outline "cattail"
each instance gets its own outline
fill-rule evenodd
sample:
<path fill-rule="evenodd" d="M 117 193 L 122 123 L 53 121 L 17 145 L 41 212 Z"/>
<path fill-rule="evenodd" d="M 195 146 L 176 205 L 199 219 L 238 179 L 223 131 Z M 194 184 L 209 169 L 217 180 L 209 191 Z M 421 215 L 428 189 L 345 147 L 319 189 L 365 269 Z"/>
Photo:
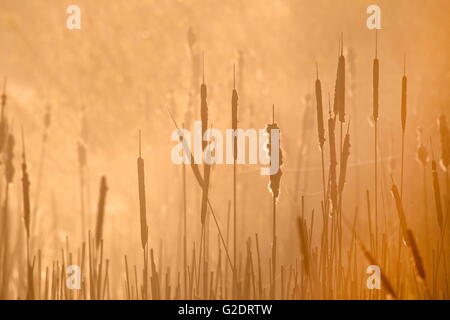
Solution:
<path fill-rule="evenodd" d="M 269 188 L 271 192 L 275 199 L 278 199 L 280 192 L 280 183 L 282 174 L 281 167 L 283 164 L 283 157 L 281 147 L 279 141 L 279 167 L 277 173 L 270 175 L 270 181 Z M 266 130 L 266 132 L 268 136 L 268 141 L 266 147 L 267 152 L 268 150 L 268 154 L 269 158 L 271 157 L 272 153 L 272 130 L 278 130 L 280 133 L 279 129 L 280 130 L 278 126 L 275 122 L 272 123 L 267 125 Z"/>
<path fill-rule="evenodd" d="M 391 190 L 393 197 L 394 197 L 397 210 L 397 212 L 399 219 L 402 233 L 405 239 L 406 239 L 406 234 L 407 226 L 406 219 L 404 211 L 400 194 L 396 185 L 394 184 L 393 183 Z"/>
<path fill-rule="evenodd" d="M 0 98 L 1 100 L 1 105 L 0 126 L 0 152 L 2 151 L 7 137 L 8 128 L 8 124 L 5 117 L 5 110 L 7 98 L 6 92 L 7 78 L 5 77 L 2 94 Z"/>
<path fill-rule="evenodd" d="M 330 196 L 333 208 L 337 208 L 337 176 L 336 172 L 337 160 L 336 152 L 335 135 L 335 119 L 331 116 L 331 110 L 329 111 L 328 128 L 329 135 L 330 155 L 330 167 L 329 171 L 330 187 Z M 333 210 L 329 211 L 332 215 Z"/>
<path fill-rule="evenodd" d="M 184 136 L 180 133 L 179 136 L 179 141 L 182 143 L 183 147 L 183 152 L 187 154 L 187 156 L 190 160 L 191 167 L 195 177 L 200 187 L 203 188 L 203 178 L 201 175 L 200 170 L 198 166 L 195 162 L 194 156 L 192 154 L 187 144 L 184 140 Z M 178 131 L 179 132 L 181 132 L 180 128 L 178 126 L 173 116 L 170 111 L 171 110 L 167 110 L 172 121 L 175 127 Z"/>
<path fill-rule="evenodd" d="M 13 163 L 14 153 L 14 143 L 15 145 L 14 137 L 10 132 L 7 137 L 6 144 L 5 168 L 5 174 L 6 182 L 8 183 L 12 183 L 14 176 L 14 172 L 15 172 Z"/>
<path fill-rule="evenodd" d="M 316 63 L 316 73 L 317 77 L 315 83 L 316 106 L 317 114 L 317 120 L 318 136 L 320 148 L 322 151 L 325 140 L 325 132 L 324 128 L 323 111 L 322 98 L 321 83 L 318 76 L 318 67 Z"/>
<path fill-rule="evenodd" d="M 340 55 L 338 60 L 338 64 L 336 81 L 335 86 L 334 105 L 333 109 L 335 115 L 339 115 L 339 119 L 340 123 L 345 122 L 345 58 L 343 54 L 343 35 L 340 44 Z"/>
<path fill-rule="evenodd" d="M 373 117 L 374 121 L 377 121 L 379 117 L 379 61 L 377 57 L 377 36 L 376 39 L 376 49 L 375 57 L 373 63 Z"/>
<path fill-rule="evenodd" d="M 448 171 L 450 164 L 450 135 L 446 117 L 445 115 L 441 115 L 438 120 L 438 124 L 440 133 L 441 149 L 441 155 L 440 164 L 444 171 Z"/>
<path fill-rule="evenodd" d="M 378 50 L 378 45 L 377 28 L 375 31 L 375 57 L 373 63 L 373 110 L 374 132 L 374 185 L 375 189 L 374 194 L 375 223 L 375 248 L 377 251 L 378 237 L 378 129 L 379 107 L 379 61 L 377 56 Z"/>
<path fill-rule="evenodd" d="M 100 182 L 99 197 L 97 213 L 96 230 L 96 241 L 97 249 L 102 239 L 104 222 L 105 206 L 106 194 L 108 189 L 105 176 L 102 176 Z"/>
<path fill-rule="evenodd" d="M 204 55 L 203 57 L 203 78 L 202 83 L 200 88 L 201 102 L 201 112 L 202 132 L 202 147 L 203 151 L 205 149 L 207 145 L 207 141 L 203 141 L 203 139 L 204 135 L 208 128 L 208 114 L 207 93 L 207 87 L 205 83 L 204 68 Z"/>
<path fill-rule="evenodd" d="M 233 265 L 236 266 L 237 256 L 237 172 L 236 168 L 237 152 L 237 138 L 236 134 L 238 118 L 237 114 L 238 112 L 238 96 L 236 88 L 235 79 L 235 66 L 233 66 L 233 87 L 231 103 L 232 111 L 232 119 L 233 141 L 233 155 L 234 159 L 233 168 L 233 249 Z M 236 291 L 236 270 L 233 270 L 233 296 L 235 296 Z"/>
<path fill-rule="evenodd" d="M 23 129 L 22 132 L 22 177 L 23 197 L 24 219 L 25 226 L 27 237 L 28 240 L 30 236 L 30 191 L 29 193 L 30 185 L 29 178 L 27 170 L 26 156 L 25 151 L 25 146 L 23 134 Z"/>
<path fill-rule="evenodd" d="M 441 193 L 440 188 L 439 177 L 437 171 L 437 166 L 436 162 L 433 157 L 432 162 L 432 172 L 433 186 L 436 209 L 436 212 L 438 224 L 440 228 L 441 232 L 443 232 L 443 212 L 441 198 Z"/>
<path fill-rule="evenodd" d="M 404 159 L 405 137 L 406 124 L 407 110 L 407 86 L 406 67 L 406 63 L 405 61 L 404 63 L 404 74 L 402 78 L 402 82 L 401 103 L 401 116 L 402 132 L 401 163 L 401 178 L 400 195 L 403 196 L 404 168 Z M 406 61 L 406 57 L 405 60 Z"/>
<path fill-rule="evenodd" d="M 234 159 L 236 162 L 237 158 L 237 139 L 236 134 L 238 119 L 237 112 L 238 114 L 238 95 L 235 84 L 235 71 L 233 66 L 233 71 L 234 75 L 233 80 L 233 87 L 231 103 L 232 107 L 232 120 L 233 140 L 233 147 L 234 145 L 233 151 Z"/>
<path fill-rule="evenodd" d="M 140 211 L 141 238 L 141 244 L 144 251 L 147 244 L 148 238 L 148 228 L 146 216 L 146 202 L 145 183 L 144 160 L 141 156 L 141 134 L 139 130 L 139 156 L 137 160 L 138 180 Z"/>
<path fill-rule="evenodd" d="M 392 189 L 392 193 L 395 200 L 398 215 L 400 222 L 401 230 L 404 239 L 407 246 L 410 250 L 411 259 L 416 271 L 418 276 L 423 280 L 425 280 L 425 272 L 421 256 L 416 242 L 413 233 L 407 226 L 406 218 L 402 203 L 402 200 L 399 193 L 397 186 L 393 183 Z"/>
<path fill-rule="evenodd" d="M 203 56 L 203 74 L 202 83 L 200 89 L 201 106 L 200 104 L 202 131 L 202 148 L 204 151 L 207 145 L 207 141 L 204 141 L 203 139 L 208 127 L 208 115 L 207 92 L 207 87 L 205 83 L 204 66 L 204 54 Z M 201 222 L 203 226 L 206 218 L 209 183 L 210 167 L 209 165 L 205 164 L 204 169 L 204 180 L 202 193 L 201 212 Z"/>
<path fill-rule="evenodd" d="M 416 158 L 419 163 L 423 166 L 427 166 L 426 165 L 429 159 L 428 158 L 428 153 L 426 148 L 424 144 L 423 145 L 422 130 L 420 127 L 417 130 L 417 137 L 418 143 L 416 153 Z"/>
<path fill-rule="evenodd" d="M 268 137 L 268 140 L 265 146 L 267 152 L 270 159 L 274 151 L 272 143 L 272 138 L 273 130 L 278 130 L 278 153 L 279 159 L 277 171 L 276 173 L 270 175 L 269 189 L 272 195 L 272 204 L 273 226 L 272 235 L 273 233 L 272 244 L 272 259 L 271 270 L 272 274 L 271 281 L 271 298 L 274 299 L 275 298 L 276 286 L 275 278 L 277 262 L 276 261 L 277 252 L 276 221 L 276 211 L 277 201 L 279 197 L 280 193 L 280 184 L 282 173 L 281 168 L 283 164 L 283 157 L 280 144 L 280 130 L 274 119 L 275 108 L 273 104 L 272 109 L 272 123 L 267 125 L 266 129 L 266 133 Z M 272 166 L 272 160 L 271 163 Z"/>
<path fill-rule="evenodd" d="M 350 123 L 349 123 L 347 132 L 344 141 L 343 150 L 341 154 L 340 174 L 339 179 L 339 187 L 338 189 L 340 194 L 342 194 L 344 187 L 346 176 L 347 167 L 348 161 L 350 154 L 350 137 L 349 133 Z"/>
<path fill-rule="evenodd" d="M 401 116 L 402 130 L 404 133 L 406 128 L 407 108 L 407 85 L 406 68 L 406 64 L 405 62 L 404 69 L 404 74 L 402 78 L 402 85 L 401 104 Z"/>
<path fill-rule="evenodd" d="M 43 142 L 47 142 L 46 141 L 48 137 L 48 131 L 50 127 L 51 123 L 51 108 L 49 104 L 46 105 L 43 121 L 44 125 Z"/>
<path fill-rule="evenodd" d="M 86 167 L 85 166 L 87 162 L 87 152 L 85 143 L 83 141 L 79 140 L 77 143 L 77 146 L 78 162 L 80 168 Z"/>
<path fill-rule="evenodd" d="M 326 192 L 325 171 L 324 152 L 323 147 L 325 140 L 325 134 L 323 114 L 322 94 L 321 87 L 321 83 L 318 76 L 318 65 L 316 62 L 316 72 L 315 91 L 316 99 L 317 121 L 318 137 L 321 156 L 322 180 L 323 192 L 325 211 L 327 210 Z"/>
<path fill-rule="evenodd" d="M 305 272 L 309 277 L 310 273 L 310 251 L 308 241 L 308 233 L 305 219 L 301 217 L 297 217 L 297 225 L 300 243 L 300 247 L 302 256 L 303 257 L 302 262 L 303 268 Z"/>
<path fill-rule="evenodd" d="M 406 232 L 406 239 L 405 239 L 407 244 L 410 249 L 411 257 L 412 262 L 419 277 L 421 279 L 424 281 L 426 278 L 425 270 L 424 268 L 423 261 L 420 254 L 415 238 L 413 233 L 409 228 Z"/>

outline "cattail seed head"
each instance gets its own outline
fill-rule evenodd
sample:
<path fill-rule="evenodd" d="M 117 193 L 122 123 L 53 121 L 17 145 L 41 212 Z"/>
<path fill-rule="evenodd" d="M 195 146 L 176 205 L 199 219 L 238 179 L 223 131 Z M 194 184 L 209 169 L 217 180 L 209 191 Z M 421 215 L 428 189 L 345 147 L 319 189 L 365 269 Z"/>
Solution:
<path fill-rule="evenodd" d="M 377 121 L 379 117 L 379 60 L 375 57 L 373 64 L 373 117 L 374 121 Z"/>
<path fill-rule="evenodd" d="M 146 215 L 146 204 L 145 181 L 145 177 L 144 160 L 141 156 L 141 146 L 140 131 L 139 134 L 139 155 L 137 160 L 138 180 L 139 199 L 140 209 L 140 215 L 141 237 L 141 244 L 144 251 L 148 241 L 148 229 Z"/>
<path fill-rule="evenodd" d="M 406 217 L 404 211 L 401 197 L 398 188 L 395 184 L 393 184 L 391 190 L 393 196 L 395 201 L 397 212 L 399 219 L 402 233 L 405 239 L 406 239 L 406 233 L 405 235 L 407 228 Z"/>
<path fill-rule="evenodd" d="M 428 152 L 424 144 L 423 145 L 422 130 L 421 128 L 418 128 L 417 133 L 418 147 L 417 145 L 416 157 L 417 161 L 423 166 L 427 166 L 426 165 L 429 159 L 428 156 Z"/>
<path fill-rule="evenodd" d="M 99 195 L 99 199 L 97 211 L 96 232 L 95 236 L 96 238 L 96 246 L 98 247 L 103 237 L 103 228 L 104 222 L 105 208 L 106 194 L 108 189 L 105 176 L 102 176 L 101 179 L 100 184 Z"/>
<path fill-rule="evenodd" d="M 377 28 L 375 31 L 375 57 L 373 63 L 373 121 L 377 121 L 379 117 L 379 62 L 377 54 L 378 52 L 378 45 Z"/>
<path fill-rule="evenodd" d="M 416 241 L 413 233 L 409 228 L 406 232 L 406 242 L 410 250 L 412 263 L 414 266 L 418 277 L 423 281 L 425 281 L 426 277 L 425 269 L 424 266 L 422 258 Z"/>
<path fill-rule="evenodd" d="M 237 160 L 237 139 L 236 134 L 238 119 L 238 94 L 235 85 L 235 70 L 233 70 L 234 72 L 234 79 L 231 103 L 232 109 L 232 120 L 233 140 L 233 152 L 234 160 Z"/>
<path fill-rule="evenodd" d="M 329 171 L 330 187 L 330 198 L 333 208 L 337 208 L 337 193 L 338 195 L 337 186 L 337 175 L 336 171 L 337 161 L 336 151 L 335 134 L 335 119 L 333 119 L 330 112 L 328 123 L 329 140 L 330 150 L 330 167 Z M 332 215 L 333 210 L 329 211 Z"/>
<path fill-rule="evenodd" d="M 324 128 L 323 109 L 322 98 L 321 83 L 317 74 L 317 78 L 315 82 L 316 107 L 317 113 L 317 119 L 318 137 L 320 149 L 323 150 L 323 146 L 325 141 L 325 132 Z"/>
<path fill-rule="evenodd" d="M 48 103 L 45 109 L 44 120 L 43 118 L 44 127 L 47 131 L 48 130 L 51 124 L 51 107 Z"/>
<path fill-rule="evenodd" d="M 80 168 L 85 166 L 87 162 L 87 152 L 85 144 L 80 140 L 77 143 L 77 147 L 78 161 Z"/>
<path fill-rule="evenodd" d="M 402 78 L 402 84 L 401 103 L 401 116 L 402 130 L 404 133 L 406 128 L 407 108 L 407 78 L 405 73 Z"/>
<path fill-rule="evenodd" d="M 270 175 L 269 189 L 275 199 L 278 199 L 280 192 L 280 185 L 282 173 L 281 168 L 283 164 L 283 156 L 281 148 L 280 141 L 279 142 L 279 165 L 277 173 Z M 272 130 L 280 130 L 277 124 L 274 122 L 267 125 L 266 129 L 266 133 L 268 137 L 268 140 L 266 145 L 266 149 L 268 153 L 269 159 L 271 156 L 273 151 L 272 138 Z M 280 138 L 280 133 L 278 137 Z"/>
<path fill-rule="evenodd" d="M 23 141 L 22 165 L 22 176 L 23 198 L 24 221 L 27 237 L 28 239 L 30 235 L 30 187 L 29 176 L 28 176 L 26 159 L 24 143 Z M 23 140 L 23 132 L 22 134 L 22 142 Z"/>
<path fill-rule="evenodd" d="M 3 149 L 5 142 L 7 138 L 8 128 L 8 124 L 5 115 L 5 111 L 6 103 L 7 99 L 6 90 L 7 79 L 5 77 L 1 99 L 1 105 L 0 126 L 0 152 L 4 150 Z"/>
<path fill-rule="evenodd" d="M 6 89 L 7 82 L 7 78 L 5 77 L 3 86 L 3 90 L 1 96 L 1 108 L 2 114 L 3 116 L 4 109 L 6 105 L 7 100 Z"/>
<path fill-rule="evenodd" d="M 345 58 L 343 54 L 343 39 L 341 39 L 340 47 L 340 55 L 338 59 L 338 64 L 336 80 L 335 87 L 334 106 L 333 107 L 335 115 L 339 115 L 339 122 L 345 122 Z"/>
<path fill-rule="evenodd" d="M 349 130 L 348 130 L 344 139 L 343 150 L 342 148 L 341 159 L 340 167 L 339 186 L 339 192 L 341 195 L 343 191 L 346 178 L 346 174 L 348 161 L 350 154 L 350 139 Z"/>
<path fill-rule="evenodd" d="M 435 202 L 436 210 L 436 215 L 438 224 L 441 230 L 442 233 L 443 230 L 443 212 L 441 198 L 441 193 L 440 188 L 439 177 L 437 171 L 437 166 L 436 162 L 433 158 L 432 161 L 432 172 L 433 186 Z"/>
<path fill-rule="evenodd" d="M 438 120 L 438 124 L 439 128 L 441 145 L 441 151 L 440 164 L 444 171 L 448 171 L 450 164 L 450 134 L 448 126 L 447 119 L 445 115 L 441 115 Z"/>
<path fill-rule="evenodd" d="M 5 174 L 6 182 L 8 183 L 12 183 L 14 176 L 14 172 L 15 172 L 13 163 L 14 153 L 14 146 L 15 142 L 14 137 L 10 132 L 7 137 L 6 143 L 5 162 Z"/>
<path fill-rule="evenodd" d="M 200 89 L 201 107 L 200 105 L 201 111 L 202 133 L 202 137 L 204 137 L 204 135 L 208 128 L 208 114 L 207 93 L 207 87 L 205 83 L 204 70 L 204 55 L 203 58 L 203 80 Z M 207 145 L 207 141 L 203 141 L 203 138 L 202 141 L 202 148 L 204 151 Z"/>

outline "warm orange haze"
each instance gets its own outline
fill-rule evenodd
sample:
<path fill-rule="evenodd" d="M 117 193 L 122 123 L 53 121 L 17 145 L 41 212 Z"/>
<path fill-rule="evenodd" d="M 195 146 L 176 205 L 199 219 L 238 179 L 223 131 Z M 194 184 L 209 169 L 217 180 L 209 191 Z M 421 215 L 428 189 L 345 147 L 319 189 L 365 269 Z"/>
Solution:
<path fill-rule="evenodd" d="M 210 1 L 192 0 L 72 0 L 0 0 L 0 299 L 450 299 L 450 261 L 450 81 L 449 2 L 445 0 L 357 0 L 245 0 Z M 226 130 L 260 130 L 257 163 L 251 163 L 251 139 L 245 139 L 246 159 L 239 159 L 240 137 L 225 135 Z M 198 152 L 218 157 L 217 132 L 223 132 L 223 164 L 192 161 Z M 173 148 L 188 141 L 176 133 L 192 131 L 192 140 L 184 154 L 189 163 L 173 163 Z M 381 30 L 368 29 L 371 4 L 379 7 Z M 194 143 L 194 121 L 200 121 L 199 135 L 216 138 Z M 280 170 L 265 176 L 260 170 L 273 164 L 275 154 Z M 273 158 L 263 164 L 263 156 Z"/>

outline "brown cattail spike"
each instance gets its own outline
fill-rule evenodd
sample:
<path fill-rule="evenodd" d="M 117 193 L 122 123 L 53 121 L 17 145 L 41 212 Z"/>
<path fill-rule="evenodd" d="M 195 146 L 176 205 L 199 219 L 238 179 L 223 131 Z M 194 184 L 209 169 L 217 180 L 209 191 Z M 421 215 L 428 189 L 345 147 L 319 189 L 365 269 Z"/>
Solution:
<path fill-rule="evenodd" d="M 406 219 L 401 198 L 399 191 L 396 185 L 394 184 L 393 183 L 391 190 L 393 197 L 394 197 L 398 215 L 400 223 L 401 229 L 404 239 L 406 239 L 406 234 L 407 226 Z"/>
<path fill-rule="evenodd" d="M 207 87 L 205 83 L 204 68 L 204 53 L 203 55 L 203 78 L 202 83 L 200 88 L 201 100 L 201 107 L 200 105 L 201 111 L 200 109 L 201 114 L 202 130 L 202 137 L 204 137 L 205 132 L 207 131 L 208 125 L 208 115 L 207 94 Z M 203 151 L 205 149 L 207 145 L 207 141 L 203 141 L 203 139 L 202 140 L 202 147 Z"/>
<path fill-rule="evenodd" d="M 137 160 L 138 180 L 139 199 L 140 209 L 140 215 L 141 237 L 141 244 L 144 251 L 148 241 L 148 229 L 146 217 L 146 204 L 145 181 L 145 177 L 144 160 L 141 156 L 141 147 L 140 130 L 139 133 L 139 156 Z"/>
<path fill-rule="evenodd" d="M 435 202 L 436 210 L 436 215 L 438 224 L 440 228 L 441 232 L 443 232 L 443 212 L 440 187 L 439 178 L 437 171 L 437 165 L 434 157 L 433 148 L 431 141 L 430 142 L 431 146 L 432 162 L 432 174 L 433 186 Z"/>
<path fill-rule="evenodd" d="M 330 214 L 333 214 L 335 209 L 337 208 L 337 176 L 336 172 L 337 160 L 336 150 L 335 133 L 335 120 L 332 116 L 331 107 L 329 112 L 328 127 L 329 138 L 330 154 L 330 166 L 329 170 L 330 188 L 330 199 L 332 204 L 333 210 L 330 210 Z M 330 95 L 328 95 L 329 99 L 330 100 Z"/>
<path fill-rule="evenodd" d="M 203 188 L 204 183 L 198 166 L 195 162 L 195 160 L 187 145 L 187 144 L 184 140 L 182 135 L 180 133 L 179 137 L 179 141 L 183 143 L 183 151 L 187 153 L 188 153 L 187 156 L 190 161 L 191 167 L 193 171 L 195 177 L 201 188 Z M 173 116 L 170 111 L 171 110 L 167 110 L 172 121 L 175 127 L 179 132 L 180 130 Z"/>
<path fill-rule="evenodd" d="M 402 86 L 401 105 L 401 116 L 402 130 L 404 133 L 406 128 L 407 108 L 407 86 L 406 67 L 406 58 L 405 56 L 404 67 L 404 74 L 402 78 Z"/>
<path fill-rule="evenodd" d="M 325 132 L 324 128 L 323 111 L 322 98 L 321 83 L 318 76 L 318 66 L 316 62 L 316 75 L 315 88 L 316 100 L 317 120 L 318 136 L 320 149 L 323 150 L 323 146 L 325 141 Z"/>
<path fill-rule="evenodd" d="M 6 93 L 7 81 L 7 77 L 5 77 L 3 85 L 2 93 L 1 98 L 1 116 L 3 120 L 4 113 L 4 109 L 6 105 L 7 97 Z"/>
<path fill-rule="evenodd" d="M 100 181 L 99 198 L 97 211 L 96 232 L 95 237 L 96 235 L 96 243 L 97 249 L 103 239 L 103 232 L 104 220 L 105 210 L 106 194 L 108 189 L 105 176 L 102 176 Z"/>
<path fill-rule="evenodd" d="M 446 116 L 445 115 L 441 115 L 438 120 L 439 132 L 440 132 L 441 152 L 440 163 L 443 170 L 445 171 L 449 170 L 450 162 L 450 134 Z"/>
<path fill-rule="evenodd" d="M 334 103 L 333 108 L 335 116 L 339 115 L 339 121 L 343 123 L 345 120 L 345 58 L 343 54 L 343 36 L 342 34 L 341 43 L 340 55 L 338 59 L 337 77 L 336 75 L 335 90 Z"/>
<path fill-rule="evenodd" d="M 6 144 L 5 173 L 6 182 L 8 183 L 12 183 L 14 176 L 14 171 L 15 173 L 14 166 L 14 160 L 13 162 L 14 154 L 14 146 L 15 142 L 14 137 L 11 133 L 9 133 L 6 140 Z"/>
<path fill-rule="evenodd" d="M 1 105 L 0 126 L 0 152 L 2 152 L 7 138 L 8 128 L 8 124 L 5 118 L 5 109 L 7 98 L 6 92 L 7 78 L 5 77 L 3 86 L 3 90 L 1 96 Z"/>
<path fill-rule="evenodd" d="M 350 154 L 350 134 L 349 136 L 350 120 L 349 122 L 346 135 L 344 139 L 343 152 L 342 150 L 341 157 L 340 171 L 339 182 L 339 193 L 342 194 L 344 187 L 346 176 L 347 167 L 348 161 Z"/>
<path fill-rule="evenodd" d="M 29 193 L 30 187 L 29 176 L 28 176 L 26 159 L 25 146 L 23 131 L 23 128 L 21 128 L 22 142 L 22 176 L 23 198 L 24 221 L 27 237 L 28 240 L 30 236 L 30 191 Z"/>
<path fill-rule="evenodd" d="M 281 148 L 279 140 L 279 167 L 277 173 L 270 175 L 270 181 L 269 188 L 271 192 L 275 199 L 278 199 L 280 192 L 280 184 L 282 173 L 281 168 L 283 164 L 283 157 Z M 267 125 L 266 129 L 266 133 L 268 136 L 268 141 L 266 147 L 268 153 L 269 159 L 271 156 L 273 151 L 272 141 L 272 130 L 279 130 L 278 125 L 274 121 L 275 116 L 274 105 L 272 107 L 272 118 L 273 122 Z"/>
<path fill-rule="evenodd" d="M 425 281 L 426 277 L 425 269 L 424 266 L 422 258 L 420 254 L 418 246 L 413 233 L 409 228 L 406 232 L 406 238 L 405 240 L 410 250 L 411 257 L 412 263 L 414 266 L 418 277 L 423 281 Z"/>
<path fill-rule="evenodd" d="M 379 61 L 377 57 L 377 32 L 376 30 L 376 34 L 375 57 L 373 63 L 373 117 L 374 121 L 377 121 L 379 116 Z"/>
<path fill-rule="evenodd" d="M 423 142 L 422 131 L 423 130 L 419 127 L 417 131 L 417 138 L 418 142 L 416 154 L 416 158 L 419 163 L 423 166 L 425 166 L 427 163 L 429 159 L 428 158 L 428 153 L 426 148 Z"/>
<path fill-rule="evenodd" d="M 234 160 L 237 160 L 237 138 L 236 134 L 238 119 L 238 95 L 237 91 L 235 87 L 235 68 L 233 65 L 233 87 L 231 103 L 232 107 L 232 120 L 233 140 L 233 154 Z"/>

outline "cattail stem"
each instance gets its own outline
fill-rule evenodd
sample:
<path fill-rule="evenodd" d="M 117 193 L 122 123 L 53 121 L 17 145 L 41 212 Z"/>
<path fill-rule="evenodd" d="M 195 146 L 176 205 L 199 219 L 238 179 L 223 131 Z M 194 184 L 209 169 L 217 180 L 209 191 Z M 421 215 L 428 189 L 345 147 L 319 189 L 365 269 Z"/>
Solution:
<path fill-rule="evenodd" d="M 404 157 L 405 139 L 405 131 L 402 131 L 401 151 L 401 186 L 400 195 L 403 200 L 403 191 L 404 173 Z"/>
<path fill-rule="evenodd" d="M 271 298 L 275 300 L 276 292 L 276 280 L 275 282 L 276 276 L 276 259 L 277 253 L 276 249 L 277 245 L 276 228 L 276 198 L 274 195 L 272 198 L 273 225 L 273 228 L 272 233 L 273 231 L 272 252 L 272 289 Z"/>
<path fill-rule="evenodd" d="M 377 145 L 378 135 L 378 122 L 375 118 L 374 125 L 374 155 L 375 161 L 374 165 L 375 169 L 375 190 L 374 194 L 375 198 L 374 200 L 375 222 L 375 242 L 374 246 L 375 250 L 375 257 L 379 256 L 378 255 L 378 154 L 377 149 L 378 143 Z"/>
<path fill-rule="evenodd" d="M 378 138 L 378 129 L 379 107 L 379 71 L 378 48 L 378 31 L 376 28 L 375 33 L 375 57 L 373 63 L 373 88 L 372 103 L 373 107 L 372 114 L 374 122 L 374 157 L 375 161 L 374 165 L 375 183 L 374 200 L 375 222 L 375 257 L 379 256 L 378 255 L 378 146 L 377 142 Z"/>
<path fill-rule="evenodd" d="M 237 255 L 237 208 L 236 191 L 237 187 L 236 178 L 236 160 L 234 160 L 233 165 L 233 248 L 234 246 L 233 255 L 233 264 L 235 268 L 233 270 L 233 297 L 236 298 L 237 284 L 237 273 L 235 267 L 236 269 Z"/>
<path fill-rule="evenodd" d="M 184 266 L 183 271 L 184 269 L 183 275 L 184 273 L 184 294 L 186 299 L 187 297 L 188 284 L 187 279 L 187 203 L 186 180 L 186 165 L 183 161 L 182 168 L 182 183 L 183 205 L 183 260 Z"/>

